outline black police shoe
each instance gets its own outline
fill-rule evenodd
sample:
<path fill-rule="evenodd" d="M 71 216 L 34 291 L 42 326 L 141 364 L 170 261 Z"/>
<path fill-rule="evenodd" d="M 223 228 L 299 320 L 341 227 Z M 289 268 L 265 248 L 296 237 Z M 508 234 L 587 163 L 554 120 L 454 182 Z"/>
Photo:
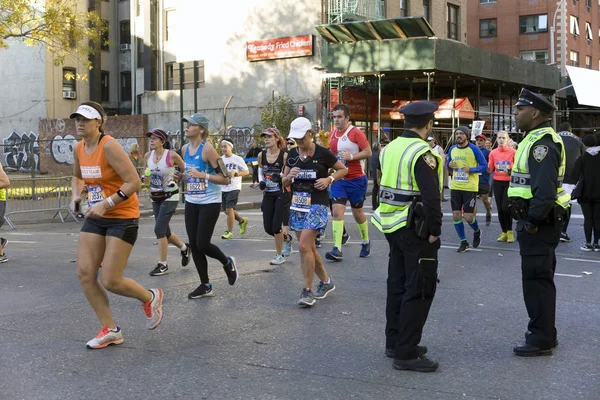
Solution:
<path fill-rule="evenodd" d="M 417 346 L 417 351 L 420 357 L 424 355 L 428 352 L 428 348 L 425 346 Z M 394 358 L 395 352 L 393 348 L 386 348 L 385 351 L 385 356 L 389 358 Z"/>
<path fill-rule="evenodd" d="M 529 344 L 525 344 L 524 345 L 513 347 L 513 351 L 517 356 L 526 357 L 549 356 L 553 355 L 552 354 L 552 348 L 547 349 L 543 349 Z"/>
<path fill-rule="evenodd" d="M 408 370 L 418 372 L 432 372 L 436 371 L 439 366 L 438 363 L 429 359 L 424 356 L 419 357 L 414 359 L 408 360 L 401 360 L 395 359 L 393 363 L 393 368 L 397 370 Z"/>
<path fill-rule="evenodd" d="M 552 348 L 556 348 L 559 344 L 558 340 L 556 337 L 552 345 Z M 525 334 L 525 340 L 527 340 L 532 333 L 529 331 L 528 330 Z"/>

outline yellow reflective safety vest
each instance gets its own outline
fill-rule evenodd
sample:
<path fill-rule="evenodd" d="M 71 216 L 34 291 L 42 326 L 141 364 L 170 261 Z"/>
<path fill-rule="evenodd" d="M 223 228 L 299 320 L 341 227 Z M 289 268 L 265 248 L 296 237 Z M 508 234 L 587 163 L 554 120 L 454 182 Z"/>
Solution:
<path fill-rule="evenodd" d="M 406 226 L 408 215 L 409 207 L 416 196 L 420 196 L 420 191 L 416 181 L 414 170 L 416 163 L 421 156 L 428 153 L 435 157 L 441 192 L 443 184 L 443 161 L 439 154 L 431 149 L 423 139 L 415 138 L 398 137 L 385 147 L 379 155 L 382 174 L 379 193 L 379 206 L 375 211 L 371 219 L 372 223 L 383 233 L 390 233 Z"/>
<path fill-rule="evenodd" d="M 508 191 L 508 197 L 519 197 L 525 199 L 531 199 L 533 196 L 531 188 L 531 177 L 529 169 L 529 155 L 531 150 L 535 143 L 545 136 L 550 135 L 553 141 L 560 144 L 561 150 L 561 161 L 558 173 L 556 203 L 564 208 L 568 208 L 571 197 L 562 187 L 566 166 L 566 158 L 564 146 L 562 139 L 551 127 L 545 127 L 533 130 L 521 142 L 515 155 L 515 159 Z"/>

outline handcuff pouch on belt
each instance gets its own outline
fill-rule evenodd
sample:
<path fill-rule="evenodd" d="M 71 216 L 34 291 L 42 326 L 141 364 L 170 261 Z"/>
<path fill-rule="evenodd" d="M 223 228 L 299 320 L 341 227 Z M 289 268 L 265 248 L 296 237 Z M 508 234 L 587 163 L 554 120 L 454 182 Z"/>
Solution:
<path fill-rule="evenodd" d="M 412 229 L 419 238 L 423 239 L 427 239 L 429 236 L 429 230 L 426 223 L 426 219 L 423 214 L 423 203 L 419 201 L 419 200 L 416 196 L 409 207 L 406 228 L 408 229 Z"/>

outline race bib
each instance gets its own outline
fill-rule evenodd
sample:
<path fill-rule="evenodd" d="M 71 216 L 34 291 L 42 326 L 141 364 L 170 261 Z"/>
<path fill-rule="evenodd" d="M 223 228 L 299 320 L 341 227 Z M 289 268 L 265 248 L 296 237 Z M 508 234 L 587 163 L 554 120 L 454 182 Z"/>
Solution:
<path fill-rule="evenodd" d="M 102 202 L 106 197 L 102 187 L 99 185 L 94 185 L 92 186 L 88 186 L 87 191 L 87 193 L 88 207 L 92 207 L 95 204 Z"/>
<path fill-rule="evenodd" d="M 453 180 L 457 182 L 468 182 L 469 180 L 469 178 L 468 173 L 461 169 L 456 169 L 458 170 L 454 170 L 454 173 Z"/>
<path fill-rule="evenodd" d="M 160 173 L 161 172 L 153 171 L 155 172 L 151 172 L 150 179 L 150 184 L 151 190 L 163 190 L 163 185 L 162 177 Z"/>
<path fill-rule="evenodd" d="M 206 194 L 206 184 L 204 180 L 205 179 L 195 178 L 188 178 L 186 185 L 186 194 L 189 195 L 195 196 L 202 195 Z"/>
<path fill-rule="evenodd" d="M 293 192 L 292 201 L 290 207 L 291 210 L 302 212 L 309 212 L 311 204 L 311 194 L 307 192 Z"/>
<path fill-rule="evenodd" d="M 265 182 L 266 188 L 265 186 L 265 191 L 272 192 L 277 192 L 281 190 L 281 188 L 278 182 L 274 182 L 271 175 L 266 175 L 265 178 Z"/>
<path fill-rule="evenodd" d="M 508 161 L 499 161 L 497 162 L 496 163 L 496 170 L 502 172 L 507 173 L 507 172 L 510 167 L 510 162 Z"/>

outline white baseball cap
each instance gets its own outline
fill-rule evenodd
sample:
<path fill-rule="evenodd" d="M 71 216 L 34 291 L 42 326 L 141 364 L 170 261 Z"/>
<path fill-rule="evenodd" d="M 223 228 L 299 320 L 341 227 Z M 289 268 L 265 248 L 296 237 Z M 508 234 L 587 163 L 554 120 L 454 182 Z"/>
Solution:
<path fill-rule="evenodd" d="M 71 120 L 72 119 L 81 116 L 85 118 L 90 120 L 94 119 L 101 120 L 103 119 L 99 112 L 94 108 L 90 106 L 86 105 L 80 105 L 76 111 L 70 115 Z"/>
<path fill-rule="evenodd" d="M 307 118 L 303 117 L 298 117 L 291 122 L 290 130 L 288 138 L 297 139 L 303 139 L 306 134 L 308 130 L 312 129 L 312 124 Z"/>

